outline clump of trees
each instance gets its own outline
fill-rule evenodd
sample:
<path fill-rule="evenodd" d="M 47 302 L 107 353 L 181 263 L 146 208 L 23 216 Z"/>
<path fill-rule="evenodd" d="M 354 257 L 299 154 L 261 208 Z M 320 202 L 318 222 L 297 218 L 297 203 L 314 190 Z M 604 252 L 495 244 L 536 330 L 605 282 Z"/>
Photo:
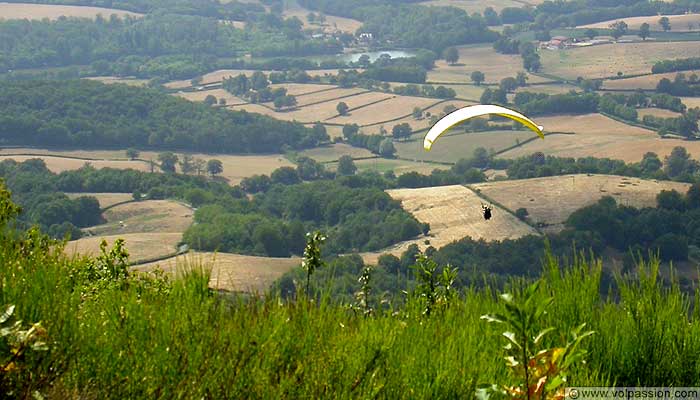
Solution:
<path fill-rule="evenodd" d="M 270 81 L 267 75 L 260 71 L 255 71 L 250 79 L 243 73 L 231 78 L 224 78 L 222 84 L 223 89 L 237 96 L 244 98 L 253 103 L 273 102 L 275 108 L 279 110 L 285 108 L 290 108 L 296 106 L 297 102 L 295 96 L 287 95 L 287 89 L 282 87 L 272 88 L 269 87 Z"/>

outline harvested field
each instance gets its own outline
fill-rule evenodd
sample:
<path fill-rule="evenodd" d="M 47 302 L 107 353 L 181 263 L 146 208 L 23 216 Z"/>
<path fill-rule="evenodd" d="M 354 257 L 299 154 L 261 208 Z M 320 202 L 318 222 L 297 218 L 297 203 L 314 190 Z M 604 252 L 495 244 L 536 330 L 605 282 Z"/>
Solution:
<path fill-rule="evenodd" d="M 132 233 L 130 234 L 120 234 L 109 236 L 101 236 L 85 237 L 75 241 L 71 241 L 67 243 L 65 250 L 66 254 L 98 255 L 100 251 L 99 248 L 100 244 L 103 239 L 108 242 L 108 250 L 112 246 L 117 239 L 121 238 L 125 240 L 125 246 L 129 253 L 129 261 L 134 263 L 159 257 L 167 256 L 176 252 L 176 247 L 182 237 L 182 233 Z"/>
<path fill-rule="evenodd" d="M 350 124 L 355 123 L 361 126 L 379 124 L 389 120 L 400 118 L 400 117 L 410 115 L 415 107 L 426 108 L 439 102 L 439 100 L 426 98 L 405 96 L 398 96 L 388 100 L 352 111 L 350 111 L 349 115 L 332 118 L 329 122 L 340 124 Z"/>
<path fill-rule="evenodd" d="M 484 183 L 471 185 L 471 187 L 513 211 L 519 208 L 526 208 L 532 222 L 547 224 L 547 231 L 557 231 L 562 229 L 565 221 L 574 211 L 594 203 L 604 196 L 612 196 L 621 204 L 637 207 L 651 207 L 656 205 L 656 195 L 662 190 L 676 190 L 685 194 L 690 185 L 678 182 L 645 180 L 619 176 L 578 174 L 573 175 Z"/>
<path fill-rule="evenodd" d="M 181 97 L 191 101 L 203 102 L 207 96 L 211 95 L 216 97 L 217 101 L 222 98 L 226 100 L 226 105 L 229 106 L 240 104 L 247 104 L 246 100 L 240 98 L 235 96 L 223 89 L 209 89 L 211 90 L 206 90 L 190 92 L 182 92 L 182 91 L 175 93 L 175 96 Z"/>
<path fill-rule="evenodd" d="M 474 133 L 461 133 L 461 128 L 453 128 L 455 133 L 444 135 L 436 141 L 430 152 L 426 152 L 423 148 L 423 133 L 412 137 L 413 141 L 395 141 L 394 144 L 399 157 L 415 160 L 424 160 L 444 162 L 456 162 L 460 159 L 470 157 L 477 148 L 482 147 L 488 150 L 492 149 L 496 152 L 515 145 L 517 140 L 522 142 L 533 137 L 532 131 L 494 131 Z"/>
<path fill-rule="evenodd" d="M 72 199 L 85 196 L 90 196 L 95 197 L 98 201 L 101 208 L 103 208 L 119 203 L 132 200 L 133 198 L 131 193 L 66 193 L 67 196 Z"/>
<path fill-rule="evenodd" d="M 424 116 L 422 119 L 415 119 L 411 114 L 395 121 L 385 122 L 364 126 L 362 130 L 367 133 L 374 134 L 379 134 L 382 126 L 390 133 L 393 126 L 404 123 L 408 123 L 414 131 L 430 128 L 430 119 Z M 440 102 L 424 110 L 424 115 L 430 114 L 439 116 L 444 115 L 446 107 L 451 106 L 458 108 L 464 107 L 475 103 L 459 100 L 450 100 L 448 101 Z M 408 111 L 412 112 L 412 109 Z"/>
<path fill-rule="evenodd" d="M 132 86 L 146 86 L 148 83 L 148 79 L 128 78 L 117 77 L 111 76 L 103 76 L 99 77 L 87 77 L 83 79 L 98 81 L 105 84 L 124 84 Z"/>
<path fill-rule="evenodd" d="M 619 20 L 621 20 L 625 22 L 630 30 L 638 30 L 643 23 L 650 24 L 650 31 L 664 31 L 658 22 L 662 15 L 655 15 L 653 16 L 645 16 L 621 18 L 613 20 L 606 21 L 580 26 L 578 28 L 587 29 L 585 28 L 604 29 L 608 29 L 611 24 Z M 696 31 L 700 29 L 700 14 L 684 14 L 680 15 L 665 15 L 669 20 L 672 32 L 681 32 Z M 690 30 L 688 24 L 692 25 Z"/>
<path fill-rule="evenodd" d="M 700 50 L 700 41 L 688 41 L 686 42 L 660 43 L 652 42 L 620 43 L 586 47 L 573 49 L 540 52 L 543 66 L 543 72 L 571 79 L 575 79 L 580 76 L 586 78 L 598 78 L 614 76 L 619 72 L 626 74 L 637 74 L 650 72 L 653 64 L 661 60 L 669 59 L 686 58 L 690 54 L 697 54 Z"/>
<path fill-rule="evenodd" d="M 470 77 L 471 73 L 477 70 L 483 72 L 487 83 L 498 83 L 502 79 L 508 77 L 515 77 L 517 73 L 523 71 L 522 62 L 522 58 L 518 55 L 507 55 L 498 53 L 490 46 L 481 46 L 464 46 L 458 47 L 460 57 L 458 63 L 454 65 L 449 65 L 443 60 L 436 60 L 436 66 L 433 70 L 429 71 L 427 77 L 428 83 L 440 82 L 445 83 L 471 83 Z M 550 81 L 547 79 L 528 74 L 528 82 L 530 83 Z"/>
<path fill-rule="evenodd" d="M 99 15 L 108 20 L 112 14 L 122 17 L 128 16 L 134 17 L 142 17 L 142 14 L 121 10 L 107 8 L 83 6 L 57 5 L 21 3 L 12 3 L 0 2 L 0 20 L 20 19 L 41 20 L 46 18 L 54 20 L 62 16 L 70 17 L 89 18 L 94 19 Z"/>
<path fill-rule="evenodd" d="M 337 88 L 336 86 L 324 84 L 311 84 L 289 83 L 281 83 L 279 84 L 272 84 L 268 86 L 271 88 L 283 88 L 287 89 L 287 94 L 296 96 L 300 97 L 308 94 Z"/>
<path fill-rule="evenodd" d="M 693 108 L 700 107 L 700 97 L 681 97 L 682 102 L 686 105 L 687 108 Z"/>
<path fill-rule="evenodd" d="M 252 292 L 261 293 L 267 290 L 273 282 L 302 262 L 299 258 L 281 258 L 259 257 L 225 253 L 204 253 L 195 252 L 157 262 L 140 265 L 132 268 L 137 271 L 151 271 L 158 267 L 168 273 L 176 276 L 183 271 L 195 265 L 201 265 L 207 268 L 211 268 L 210 288 L 221 290 L 245 292 Z"/>
<path fill-rule="evenodd" d="M 458 98 L 471 100 L 475 101 L 479 101 L 482 95 L 486 88 L 485 86 L 465 85 L 444 85 L 445 87 L 453 89 L 456 93 Z"/>
<path fill-rule="evenodd" d="M 367 89 L 355 88 L 337 88 L 335 89 L 305 95 L 297 98 L 297 103 L 298 107 L 303 107 L 310 104 L 318 105 L 320 106 L 326 104 L 317 104 L 315 103 L 329 102 L 333 102 L 332 106 L 334 109 L 338 102 L 343 101 L 347 102 L 353 97 L 348 97 L 347 100 L 342 97 L 356 95 L 367 92 Z"/>
<path fill-rule="evenodd" d="M 170 200 L 147 200 L 138 202 L 133 202 L 116 206 L 104 212 L 103 216 L 107 223 L 84 229 L 91 236 L 105 236 L 136 233 L 177 233 L 181 234 L 191 225 L 193 218 L 193 212 L 190 207 L 178 202 Z"/>
<path fill-rule="evenodd" d="M 131 168 L 150 172 L 150 166 L 148 162 L 140 161 L 130 161 L 125 158 L 125 150 L 59 150 L 24 148 L 3 148 L 0 154 L 0 161 L 5 158 L 11 158 L 21 161 L 31 158 L 43 158 L 47 163 L 47 167 L 53 171 L 58 172 L 65 170 L 67 166 L 75 167 L 70 169 L 76 169 L 82 167 L 86 161 L 97 168 L 107 167 L 116 168 Z M 194 157 L 205 160 L 217 159 L 222 162 L 224 170 L 220 177 L 224 178 L 232 185 L 238 184 L 243 178 L 257 174 L 269 174 L 279 167 L 295 165 L 281 155 L 276 154 L 262 155 L 240 155 L 218 154 L 188 153 Z M 144 160 L 152 160 L 157 162 L 158 152 L 142 151 L 139 157 Z M 76 157 L 89 158 L 98 160 L 79 160 L 60 157 Z M 10 156 L 10 154 L 37 154 L 40 156 Z M 156 166 L 155 171 L 160 171 Z M 177 153 L 178 157 L 183 153 Z"/>
<path fill-rule="evenodd" d="M 694 159 L 700 157 L 700 142 L 675 139 L 665 139 L 651 136 L 647 137 L 611 135 L 555 135 L 547 136 L 545 140 L 538 140 L 530 142 L 523 146 L 498 155 L 503 158 L 516 158 L 540 151 L 547 155 L 578 158 L 587 157 L 608 158 L 622 160 L 626 162 L 639 162 L 646 152 L 655 152 L 662 159 L 669 154 L 674 147 L 679 146 L 685 147 Z"/>
<path fill-rule="evenodd" d="M 429 239 L 430 245 L 438 249 L 450 243 L 468 236 L 476 240 L 481 239 L 492 241 L 508 239 L 514 239 L 531 234 L 537 235 L 535 230 L 506 211 L 494 205 L 494 217 L 489 221 L 485 221 L 481 213 L 480 203 L 484 201 L 471 190 L 461 185 L 448 186 L 414 189 L 399 189 L 386 191 L 391 197 L 400 201 L 404 209 L 412 214 L 421 222 L 428 222 L 431 228 L 429 236 L 405 242 L 379 252 L 362 254 L 366 262 L 375 261 L 379 254 L 388 253 L 399 255 L 411 244 L 416 244 L 422 249 L 426 248 L 425 240 Z"/>
<path fill-rule="evenodd" d="M 603 83 L 603 88 L 611 90 L 632 90 L 636 89 L 649 90 L 654 90 L 661 79 L 665 78 L 673 80 L 677 74 L 682 73 L 688 77 L 693 74 L 700 75 L 700 70 L 694 70 L 690 71 L 684 71 L 647 75 L 636 77 L 622 79 L 606 80 Z"/>
<path fill-rule="evenodd" d="M 657 108 L 642 108 L 637 110 L 640 121 L 644 116 L 649 115 L 656 117 L 665 118 L 674 118 L 678 117 L 682 114 L 680 113 L 669 110 Z"/>
<path fill-rule="evenodd" d="M 543 126 L 546 132 L 573 132 L 578 134 L 587 136 L 598 135 L 635 136 L 642 137 L 656 137 L 655 133 L 649 130 L 625 124 L 596 113 L 597 114 L 569 115 L 561 115 L 550 117 L 535 117 L 534 119 L 538 124 Z"/>
<path fill-rule="evenodd" d="M 299 153 L 299 156 L 304 156 L 309 157 L 319 162 L 328 162 L 337 161 L 341 156 L 348 155 L 355 159 L 356 158 L 360 158 L 375 157 L 375 155 L 366 149 L 356 147 L 341 143 L 340 143 L 305 150 Z"/>
<path fill-rule="evenodd" d="M 87 163 L 98 169 L 104 168 L 133 169 L 143 171 L 150 171 L 149 165 L 145 162 L 140 161 L 118 160 L 113 161 L 101 160 L 85 160 L 52 156 L 41 155 L 37 156 L 11 155 L 3 155 L 0 155 L 0 161 L 8 159 L 12 159 L 18 162 L 23 162 L 29 159 L 39 158 L 44 161 L 48 169 L 55 173 L 58 173 L 69 170 L 75 170 L 81 168 Z"/>

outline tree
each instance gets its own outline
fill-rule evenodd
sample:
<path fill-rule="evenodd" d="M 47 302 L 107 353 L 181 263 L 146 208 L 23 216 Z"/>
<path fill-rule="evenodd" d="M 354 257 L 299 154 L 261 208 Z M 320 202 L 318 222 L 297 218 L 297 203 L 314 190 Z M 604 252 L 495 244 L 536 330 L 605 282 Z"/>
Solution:
<path fill-rule="evenodd" d="M 344 175 L 346 176 L 350 175 L 354 175 L 357 170 L 357 168 L 354 163 L 353 158 L 348 155 L 344 155 L 339 158 L 338 163 L 337 171 L 340 175 Z"/>
<path fill-rule="evenodd" d="M 597 30 L 590 28 L 589 28 L 585 30 L 584 35 L 590 39 L 591 40 L 593 40 L 598 34 Z"/>
<path fill-rule="evenodd" d="M 359 126 L 356 124 L 347 124 L 343 126 L 342 132 L 343 136 L 346 140 L 350 140 L 351 138 L 359 132 Z"/>
<path fill-rule="evenodd" d="M 656 199 L 658 207 L 663 209 L 680 211 L 684 211 L 685 207 L 685 200 L 681 194 L 675 190 L 663 190 L 657 195 Z"/>
<path fill-rule="evenodd" d="M 290 167 L 281 167 L 272 172 L 271 177 L 272 183 L 277 183 L 285 185 L 290 185 L 302 182 L 301 181 L 298 171 L 294 168 Z"/>
<path fill-rule="evenodd" d="M 404 123 L 396 125 L 392 128 L 392 135 L 395 139 L 399 139 L 406 138 L 410 137 L 412 133 L 412 129 L 410 125 L 407 123 Z"/>
<path fill-rule="evenodd" d="M 628 27 L 628 25 L 623 21 L 618 21 L 613 23 L 609 26 L 612 31 L 611 34 L 616 40 L 627 33 Z"/>
<path fill-rule="evenodd" d="M 163 172 L 170 173 L 175 173 L 175 167 L 178 161 L 178 156 L 170 152 L 165 152 L 158 155 L 158 159 L 160 162 L 160 167 Z"/>
<path fill-rule="evenodd" d="M 641 25 L 638 34 L 638 36 L 642 38 L 643 40 L 647 40 L 645 39 L 650 36 L 650 26 L 648 23 L 644 23 L 642 24 Z"/>
<path fill-rule="evenodd" d="M 521 220 L 525 220 L 529 214 L 526 208 L 518 208 L 515 212 L 515 216 Z"/>
<path fill-rule="evenodd" d="M 423 118 L 423 111 L 418 107 L 414 107 L 412 114 L 414 119 L 419 120 Z"/>
<path fill-rule="evenodd" d="M 652 152 L 645 153 L 641 162 L 640 163 L 640 167 L 643 174 L 650 175 L 660 170 L 662 166 L 662 162 L 656 153 Z"/>
<path fill-rule="evenodd" d="M 518 72 L 515 79 L 519 87 L 523 87 L 527 86 L 527 82 L 528 78 L 526 74 L 525 73 L 521 71 L 522 72 Z"/>
<path fill-rule="evenodd" d="M 189 174 L 194 171 L 194 160 L 192 156 L 188 154 L 184 154 L 179 162 L 181 172 L 184 174 Z"/>
<path fill-rule="evenodd" d="M 500 17 L 499 17 L 497 12 L 491 7 L 486 7 L 483 13 L 484 18 L 488 26 L 496 26 L 501 24 L 501 22 Z"/>
<path fill-rule="evenodd" d="M 448 47 L 445 51 L 444 56 L 445 60 L 451 65 L 454 65 L 459 59 L 459 53 L 456 47 Z"/>
<path fill-rule="evenodd" d="M 393 157 L 396 151 L 395 146 L 394 148 L 393 141 L 389 138 L 385 138 L 380 144 L 379 149 L 379 153 L 381 156 L 390 158 Z"/>
<path fill-rule="evenodd" d="M 341 115 L 346 115 L 349 109 L 348 105 L 344 102 L 339 102 L 337 105 L 336 109 L 340 116 Z"/>
<path fill-rule="evenodd" d="M 140 153 L 137 149 L 132 148 L 128 148 L 126 151 L 126 156 L 131 160 L 133 160 L 139 157 Z"/>
<path fill-rule="evenodd" d="M 197 158 L 196 157 L 193 161 L 193 165 L 194 171 L 198 174 L 196 175 L 200 175 L 205 172 L 206 163 L 203 159 Z"/>
<path fill-rule="evenodd" d="M 483 83 L 485 79 L 485 75 L 483 72 L 479 71 L 475 71 L 471 73 L 470 77 L 473 82 L 478 86 L 479 86 Z"/>
<path fill-rule="evenodd" d="M 671 29 L 671 24 L 669 18 L 665 16 L 663 16 L 658 20 L 658 24 L 660 25 L 664 32 L 670 31 Z"/>
<path fill-rule="evenodd" d="M 688 169 L 690 157 L 685 147 L 677 146 L 672 149 L 672 151 L 665 159 L 665 172 L 671 177 L 675 177 L 682 174 Z"/>
<path fill-rule="evenodd" d="M 514 91 L 518 86 L 516 79 L 512 77 L 509 77 L 502 79 L 499 86 L 501 90 L 502 90 L 508 93 Z"/>
<path fill-rule="evenodd" d="M 221 106 L 225 106 L 227 103 L 226 99 L 222 97 L 223 98 L 219 98 L 218 104 Z"/>
<path fill-rule="evenodd" d="M 217 98 L 214 96 L 210 94 L 209 96 L 208 94 L 204 100 L 204 103 L 210 106 L 217 104 Z"/>
<path fill-rule="evenodd" d="M 689 209 L 695 209 L 700 208 L 700 184 L 694 183 L 689 189 L 686 195 L 686 207 Z"/>
<path fill-rule="evenodd" d="M 214 176 L 223 172 L 223 165 L 221 161 L 217 159 L 211 159 L 207 161 L 207 169 L 208 173 L 212 176 Z"/>

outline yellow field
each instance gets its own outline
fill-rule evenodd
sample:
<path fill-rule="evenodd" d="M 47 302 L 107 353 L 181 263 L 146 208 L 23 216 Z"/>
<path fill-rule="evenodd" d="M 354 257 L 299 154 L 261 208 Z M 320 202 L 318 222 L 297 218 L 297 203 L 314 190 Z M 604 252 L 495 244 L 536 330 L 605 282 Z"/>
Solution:
<path fill-rule="evenodd" d="M 525 145 L 499 155 L 504 158 L 515 158 L 531 154 L 535 152 L 542 152 L 547 155 L 563 157 L 591 157 L 619 159 L 628 162 L 638 162 L 646 152 L 655 152 L 662 158 L 669 154 L 675 146 L 684 146 L 693 157 L 700 155 L 700 142 L 660 138 L 652 131 L 620 123 L 598 114 L 589 114 L 580 116 L 564 116 L 535 118 L 536 123 L 545 126 L 545 132 L 575 132 L 575 135 L 548 135 L 545 140 L 537 140 L 530 142 Z"/>
<path fill-rule="evenodd" d="M 551 95 L 560 94 L 564 94 L 568 93 L 573 90 L 580 91 L 578 87 L 572 85 L 564 84 L 549 84 L 545 85 L 530 85 L 516 89 L 515 93 L 522 92 L 526 92 L 543 93 Z M 515 95 L 509 95 L 510 97 Z"/>
<path fill-rule="evenodd" d="M 302 7 L 297 4 L 293 4 L 283 12 L 283 17 L 286 18 L 298 17 L 304 24 L 303 29 L 312 29 L 316 31 L 321 29 L 326 33 L 334 33 L 339 31 L 353 34 L 362 26 L 362 22 L 353 19 L 329 15 L 325 15 L 325 22 L 322 26 L 317 23 L 311 24 L 310 25 L 306 17 L 311 11 Z M 318 15 L 318 11 L 313 13 Z"/>
<path fill-rule="evenodd" d="M 486 88 L 486 86 L 464 85 L 444 85 L 445 87 L 453 89 L 457 93 L 457 98 L 468 99 L 476 101 L 479 101 L 482 95 Z"/>
<path fill-rule="evenodd" d="M 175 253 L 177 244 L 179 243 L 182 237 L 182 233 L 131 233 L 106 236 L 85 237 L 75 241 L 71 241 L 67 243 L 65 250 L 66 254 L 98 255 L 100 251 L 99 248 L 100 244 L 103 239 L 108 241 L 108 250 L 117 239 L 121 238 L 125 240 L 125 245 L 130 255 L 129 261 L 136 264 L 140 261 L 166 256 Z"/>
<path fill-rule="evenodd" d="M 170 200 L 144 200 L 146 201 L 135 202 L 119 205 L 108 210 L 103 213 L 106 223 L 83 230 L 91 236 L 107 236 L 120 234 L 141 233 L 182 233 L 191 225 L 193 218 L 193 212 L 191 208 L 181 203 Z"/>
<path fill-rule="evenodd" d="M 84 196 L 90 196 L 95 197 L 98 201 L 101 208 L 104 208 L 114 204 L 119 203 L 126 201 L 132 200 L 132 193 L 66 193 L 67 196 L 72 199 Z"/>
<path fill-rule="evenodd" d="M 414 131 L 416 130 L 425 129 L 430 127 L 430 120 L 427 116 L 419 120 L 415 119 L 411 114 L 398 120 L 387 122 L 382 122 L 370 125 L 363 126 L 362 131 L 371 134 L 379 134 L 382 126 L 390 133 L 393 126 L 403 123 L 408 123 Z M 445 114 L 444 111 L 445 107 L 451 105 L 458 108 L 464 107 L 475 103 L 459 100 L 452 100 L 433 105 L 424 110 L 424 115 L 430 114 L 440 116 Z M 408 109 L 409 114 L 413 109 Z"/>
<path fill-rule="evenodd" d="M 214 289 L 231 291 L 263 293 L 273 282 L 302 262 L 299 258 L 281 258 L 257 257 L 226 253 L 202 253 L 195 252 L 157 262 L 140 265 L 132 268 L 137 271 L 151 271 L 158 267 L 170 274 L 176 276 L 183 271 L 198 265 L 211 269 L 210 287 Z"/>
<path fill-rule="evenodd" d="M 428 222 L 431 228 L 429 236 L 401 243 L 377 253 L 367 253 L 362 255 L 366 262 L 375 262 L 379 254 L 388 253 L 399 255 L 411 244 L 416 244 L 423 250 L 428 246 L 424 243 L 427 238 L 431 246 L 439 248 L 468 236 L 476 240 L 481 239 L 492 241 L 508 239 L 513 239 L 532 234 L 538 234 L 535 230 L 504 210 L 494 205 L 493 218 L 488 221 L 484 220 L 481 211 L 481 205 L 484 201 L 471 190 L 460 185 L 414 189 L 399 189 L 386 191 L 391 197 L 400 201 L 404 209 L 412 214 L 421 222 Z"/>
<path fill-rule="evenodd" d="M 621 20 L 625 22 L 630 30 L 638 30 L 643 23 L 649 24 L 652 31 L 662 31 L 662 29 L 658 22 L 662 15 L 650 16 L 630 17 L 606 21 L 580 26 L 578 28 L 608 29 L 611 23 Z M 666 15 L 671 23 L 671 32 L 684 32 L 700 30 L 700 14 L 685 14 L 683 15 Z M 689 29 L 688 23 L 692 25 L 692 29 Z"/>
<path fill-rule="evenodd" d="M 192 209 L 178 202 L 167 200 L 147 200 L 117 206 L 106 211 L 103 215 L 107 222 L 97 226 L 83 229 L 86 235 L 81 239 L 69 242 L 66 247 L 66 251 L 70 254 L 78 253 L 88 255 L 99 254 L 99 246 L 103 238 L 111 245 L 118 238 L 124 238 L 126 242 L 126 247 L 130 254 L 130 262 L 136 262 L 174 253 L 182 235 L 192 222 L 193 214 Z"/>
<path fill-rule="evenodd" d="M 594 203 L 604 196 L 613 196 L 619 203 L 635 207 L 646 207 L 655 206 L 657 194 L 662 190 L 674 189 L 682 193 L 687 191 L 689 184 L 666 181 L 652 181 L 618 176 L 577 174 L 573 175 L 506 181 L 493 182 L 470 185 L 476 190 L 513 211 L 519 208 L 526 208 L 533 222 L 547 224 L 547 231 L 557 231 L 563 228 L 563 224 L 574 211 Z"/>
<path fill-rule="evenodd" d="M 628 125 L 609 118 L 600 114 L 585 114 L 583 115 L 564 115 L 549 117 L 537 117 L 533 119 L 540 125 L 544 127 L 545 132 L 573 132 L 583 136 L 609 136 L 607 135 L 621 136 L 656 137 L 655 133 L 646 129 Z"/>
<path fill-rule="evenodd" d="M 333 102 L 334 109 L 338 102 L 343 101 L 348 102 L 352 98 L 350 97 L 346 100 L 341 97 L 355 95 L 366 92 L 367 90 L 359 88 L 337 88 L 332 90 L 327 90 L 320 92 L 308 94 L 297 98 L 297 106 L 302 107 L 310 104 L 322 102 Z M 326 104 L 317 104 L 321 106 Z"/>
<path fill-rule="evenodd" d="M 359 109 L 352 111 L 346 116 L 342 116 L 330 119 L 330 122 L 342 124 L 350 124 L 355 123 L 361 126 L 379 124 L 392 119 L 408 115 L 413 111 L 414 107 L 426 108 L 439 102 L 439 100 L 426 98 L 405 96 L 397 96 L 386 101 Z M 392 126 L 386 128 L 390 130 L 394 123 L 388 123 Z"/>
<path fill-rule="evenodd" d="M 693 108 L 700 107 L 700 97 L 681 97 L 683 104 L 685 104 L 688 109 Z"/>
<path fill-rule="evenodd" d="M 631 90 L 635 89 L 654 90 L 661 79 L 665 78 L 673 80 L 678 73 L 683 73 L 688 77 L 693 74 L 700 75 L 700 70 L 695 70 L 691 71 L 683 71 L 667 73 L 648 75 L 630 78 L 613 80 L 605 80 L 603 83 L 603 88 L 613 90 Z"/>
<path fill-rule="evenodd" d="M 341 143 L 305 150 L 299 153 L 299 156 L 304 156 L 309 157 L 319 162 L 329 162 L 338 160 L 341 156 L 348 155 L 354 158 L 374 157 L 373 153 L 366 149 L 356 147 Z"/>
<path fill-rule="evenodd" d="M 57 5 L 33 4 L 23 3 L 10 3 L 0 2 L 0 20 L 20 19 L 41 20 L 46 18 L 54 20 L 62 16 L 71 17 L 90 18 L 94 19 L 99 15 L 106 19 L 114 14 L 120 17 L 128 16 L 137 17 L 143 16 L 137 13 L 115 9 L 96 7 L 79 6 Z"/>
<path fill-rule="evenodd" d="M 677 117 L 681 115 L 680 113 L 669 110 L 656 108 L 642 108 L 637 110 L 640 120 L 646 115 L 650 115 L 655 117 L 666 118 L 673 118 Z"/>
<path fill-rule="evenodd" d="M 87 77 L 83 79 L 85 79 L 97 81 L 106 84 L 124 84 L 132 86 L 143 86 L 147 85 L 148 81 L 147 79 L 127 78 L 118 77 L 110 76 L 101 76 L 99 77 Z"/>
<path fill-rule="evenodd" d="M 239 104 L 245 104 L 247 101 L 236 96 L 235 96 L 223 89 L 209 89 L 211 90 L 206 90 L 190 92 L 179 92 L 175 93 L 175 96 L 181 97 L 191 101 L 197 101 L 199 102 L 204 101 L 207 96 L 212 95 L 216 97 L 217 101 L 222 98 L 226 100 L 226 105 L 229 106 Z"/>
<path fill-rule="evenodd" d="M 87 162 L 97 168 L 107 167 L 124 169 L 129 168 L 145 171 L 150 171 L 149 163 L 142 161 L 128 161 L 123 150 L 58 150 L 24 148 L 7 148 L 0 151 L 0 160 L 10 158 L 20 161 L 32 158 L 42 158 L 47 163 L 47 167 L 54 172 L 80 168 Z M 205 160 L 216 159 L 221 160 L 224 170 L 220 176 L 228 181 L 232 185 L 238 184 L 244 178 L 258 174 L 269 174 L 277 168 L 285 166 L 295 166 L 281 155 L 274 154 L 266 155 L 240 155 L 193 153 L 188 153 L 194 157 Z M 144 160 L 152 160 L 157 163 L 158 152 L 142 151 L 139 157 Z M 60 156 L 71 157 L 80 157 L 96 159 L 88 161 L 65 158 Z M 40 156 L 20 156 L 11 154 L 47 154 Z M 156 165 L 155 172 L 160 171 Z M 177 153 L 179 157 L 183 153 Z"/>
<path fill-rule="evenodd" d="M 518 55 L 507 55 L 498 53 L 490 46 L 481 46 L 464 46 L 458 47 L 460 59 L 456 65 L 449 65 L 443 60 L 437 60 L 435 68 L 428 72 L 427 82 L 461 83 L 471 83 L 470 77 L 471 73 L 478 70 L 484 73 L 486 82 L 491 83 L 498 83 L 502 79 L 508 77 L 515 77 L 518 72 L 524 71 L 522 64 L 522 58 Z M 540 77 L 528 74 L 528 82 L 532 83 L 548 81 L 548 80 Z"/>
<path fill-rule="evenodd" d="M 518 131 L 494 131 L 486 132 L 457 134 L 444 136 L 437 140 L 430 152 L 426 152 L 423 148 L 423 134 L 413 136 L 416 140 L 409 142 L 398 141 L 394 143 L 397 153 L 401 157 L 416 160 L 427 160 L 445 162 L 455 162 L 463 158 L 470 158 L 476 148 L 482 147 L 488 150 L 500 151 L 516 144 L 516 140 L 524 141 L 532 137 L 532 132 L 522 130 Z M 459 132 L 461 128 L 456 128 L 455 132 Z"/>
<path fill-rule="evenodd" d="M 282 83 L 278 84 L 271 84 L 269 88 L 283 88 L 287 89 L 287 95 L 293 95 L 299 97 L 312 93 L 335 88 L 335 86 L 324 84 L 311 84 L 289 83 Z"/>
<path fill-rule="evenodd" d="M 98 169 L 104 168 L 133 169 L 143 171 L 149 171 L 149 167 L 147 163 L 140 161 L 118 160 L 113 161 L 99 160 L 92 160 L 88 161 L 84 160 L 67 158 L 52 156 L 35 156 L 7 155 L 0 155 L 0 161 L 7 159 L 13 159 L 20 162 L 35 158 L 41 158 L 45 163 L 48 169 L 54 173 L 58 173 L 69 170 L 75 170 L 81 168 L 87 163 Z"/>
<path fill-rule="evenodd" d="M 608 44 L 572 49 L 540 52 L 544 72 L 571 79 L 575 79 L 580 76 L 586 78 L 597 78 L 615 76 L 619 71 L 625 74 L 649 73 L 653 64 L 661 60 L 668 59 L 686 58 L 691 54 L 697 54 L 700 50 L 700 42 L 687 42 L 661 43 L 650 42 Z"/>

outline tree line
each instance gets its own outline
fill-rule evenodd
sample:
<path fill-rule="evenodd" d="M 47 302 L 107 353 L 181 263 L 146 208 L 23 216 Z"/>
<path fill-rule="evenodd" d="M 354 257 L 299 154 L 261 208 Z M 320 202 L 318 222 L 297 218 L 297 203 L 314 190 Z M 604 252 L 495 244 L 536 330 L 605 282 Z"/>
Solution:
<path fill-rule="evenodd" d="M 77 80 L 73 81 L 0 81 L 0 91 L 4 94 L 0 99 L 0 142 L 4 144 L 106 148 L 123 148 L 129 146 L 144 148 L 237 153 L 278 153 L 288 148 L 297 149 L 314 147 L 328 138 L 325 132 L 307 128 L 298 123 L 284 122 L 262 115 L 216 108 L 178 98 L 156 89 L 130 87 L 125 85 L 106 85 L 95 81 Z"/>

